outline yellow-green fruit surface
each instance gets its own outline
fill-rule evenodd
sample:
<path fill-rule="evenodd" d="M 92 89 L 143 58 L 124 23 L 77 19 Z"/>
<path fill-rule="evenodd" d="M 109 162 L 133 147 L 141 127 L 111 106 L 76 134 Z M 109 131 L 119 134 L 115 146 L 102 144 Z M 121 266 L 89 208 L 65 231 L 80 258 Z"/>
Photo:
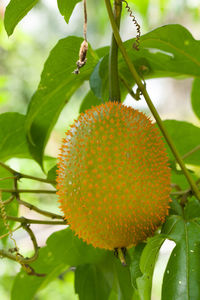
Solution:
<path fill-rule="evenodd" d="M 127 247 L 137 244 L 153 234 L 159 225 L 164 221 L 168 211 L 170 199 L 170 170 L 168 164 L 168 160 L 164 144 L 158 130 L 148 117 L 140 112 L 117 103 L 109 102 L 88 110 L 78 118 L 67 132 L 62 144 L 58 170 L 57 185 L 59 199 L 63 213 L 71 227 L 80 238 L 96 247 L 108 249 Z"/>

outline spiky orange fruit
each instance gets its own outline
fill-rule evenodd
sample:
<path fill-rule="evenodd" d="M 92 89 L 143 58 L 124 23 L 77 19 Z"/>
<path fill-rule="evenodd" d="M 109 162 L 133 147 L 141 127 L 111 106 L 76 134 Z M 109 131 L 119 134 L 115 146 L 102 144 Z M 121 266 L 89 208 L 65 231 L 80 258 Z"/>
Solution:
<path fill-rule="evenodd" d="M 126 247 L 137 244 L 153 234 L 156 229 L 164 220 L 168 212 L 170 197 L 170 171 L 166 151 L 161 137 L 156 127 L 145 114 L 117 103 L 109 102 L 88 110 L 82 114 L 67 133 L 63 141 L 60 155 L 57 182 L 58 195 L 62 210 L 73 231 L 81 238 L 96 247 L 110 249 Z"/>

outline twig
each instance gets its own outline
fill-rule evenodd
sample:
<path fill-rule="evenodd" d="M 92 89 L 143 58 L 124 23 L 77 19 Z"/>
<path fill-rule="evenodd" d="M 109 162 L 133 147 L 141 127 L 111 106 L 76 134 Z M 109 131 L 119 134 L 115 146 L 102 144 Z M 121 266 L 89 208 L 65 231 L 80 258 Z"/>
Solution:
<path fill-rule="evenodd" d="M 22 205 L 23 205 L 31 210 L 33 210 L 42 215 L 49 217 L 53 219 L 65 219 L 62 216 L 57 214 L 53 213 L 40 209 L 37 207 L 27 202 L 20 199 L 18 199 L 18 203 Z"/>
<path fill-rule="evenodd" d="M 15 198 L 15 195 L 10 196 L 12 197 L 8 197 L 10 198 L 4 201 L 3 202 L 4 205 L 10 204 Z"/>
<path fill-rule="evenodd" d="M 16 177 L 3 177 L 5 178 L 0 178 L 0 181 L 2 181 L 10 179 L 14 179 Z"/>
<path fill-rule="evenodd" d="M 182 159 L 184 159 L 188 157 L 197 151 L 200 150 L 200 145 L 197 146 L 187 153 L 182 156 Z"/>
<path fill-rule="evenodd" d="M 14 229 L 12 229 L 12 233 L 16 231 L 22 227 L 21 223 L 19 226 Z M 0 239 L 2 239 L 7 236 L 9 236 L 10 232 L 9 232 L 5 234 L 0 236 Z"/>
<path fill-rule="evenodd" d="M 63 220 L 64 221 L 56 221 L 42 220 L 30 219 L 23 217 L 17 217 L 11 216 L 7 216 L 7 220 L 11 220 L 17 222 L 19 222 L 23 224 L 36 224 L 53 225 L 67 225 L 67 221 Z"/>
<path fill-rule="evenodd" d="M 46 194 L 55 194 L 56 192 L 56 190 L 39 190 L 23 189 L 18 189 L 18 193 L 35 193 L 39 194 L 37 193 Z M 5 192 L 14 194 L 17 192 L 13 189 L 7 189 L 1 188 L 3 189 L 0 189 L 1 192 Z"/>
<path fill-rule="evenodd" d="M 8 166 L 2 162 L 0 162 L 0 166 L 4 168 L 5 169 L 7 169 L 10 173 L 14 175 L 14 176 L 13 180 L 16 176 L 18 180 L 19 179 L 24 178 L 33 180 L 42 182 L 52 184 L 56 184 L 56 181 L 52 180 L 44 179 L 45 178 L 40 178 L 33 176 L 21 173 L 16 171 Z"/>

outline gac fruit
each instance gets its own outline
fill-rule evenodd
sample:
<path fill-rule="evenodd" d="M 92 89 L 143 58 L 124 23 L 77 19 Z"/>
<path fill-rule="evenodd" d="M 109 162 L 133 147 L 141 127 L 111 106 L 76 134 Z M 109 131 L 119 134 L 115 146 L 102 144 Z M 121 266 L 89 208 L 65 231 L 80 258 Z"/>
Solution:
<path fill-rule="evenodd" d="M 160 224 L 164 221 L 168 211 L 170 199 L 170 170 L 168 164 L 168 160 L 164 144 L 158 130 L 148 117 L 143 113 L 118 103 L 109 102 L 88 110 L 79 117 L 67 132 L 62 144 L 58 167 L 57 186 L 60 206 L 69 225 L 76 235 L 95 247 L 109 249 L 129 247 L 137 244 L 153 234 Z"/>

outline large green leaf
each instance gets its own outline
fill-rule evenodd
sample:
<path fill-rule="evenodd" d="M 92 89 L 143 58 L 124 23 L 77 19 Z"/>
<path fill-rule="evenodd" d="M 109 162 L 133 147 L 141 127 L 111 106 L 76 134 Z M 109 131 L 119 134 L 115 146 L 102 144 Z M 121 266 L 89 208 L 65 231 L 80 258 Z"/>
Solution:
<path fill-rule="evenodd" d="M 75 6 L 78 2 L 83 1 L 81 0 L 57 0 L 58 7 L 60 12 L 64 17 L 67 23 L 68 23 L 71 15 L 73 11 Z"/>
<path fill-rule="evenodd" d="M 181 25 L 165 25 L 154 30 L 142 36 L 140 42 L 140 50 L 136 52 L 133 48 L 134 38 L 123 43 L 129 56 L 134 64 L 137 71 L 141 76 L 147 79 L 149 78 L 168 77 L 183 77 L 200 76 L 200 41 L 194 39 L 189 31 Z M 90 84 L 91 88 L 97 97 L 108 98 L 108 51 L 104 58 L 100 61 L 98 66 L 95 69 L 90 79 Z M 122 81 L 125 80 L 131 88 L 134 84 L 134 81 L 125 61 L 120 52 L 119 55 L 119 73 L 121 88 L 124 88 Z M 99 85 L 95 85 L 97 79 Z"/>
<path fill-rule="evenodd" d="M 81 70 L 80 75 L 73 74 L 73 72 L 76 67 L 76 62 L 79 56 L 79 50 L 82 39 L 75 37 L 68 37 L 59 41 L 50 54 L 44 66 L 44 69 L 41 76 L 41 80 L 37 90 L 30 103 L 27 114 L 26 125 L 27 132 L 30 149 L 32 155 L 37 162 L 42 166 L 43 152 L 51 131 L 62 109 L 76 89 L 78 89 L 83 82 L 83 81 L 88 79 L 93 69 L 97 62 L 97 56 L 89 46 L 87 57 L 87 64 Z"/>
<path fill-rule="evenodd" d="M 86 264 L 87 265 L 82 265 L 77 268 L 75 272 L 75 291 L 79 296 L 79 300 L 107 300 L 109 297 L 111 290 L 111 288 L 108 283 L 106 276 L 98 265 Z"/>
<path fill-rule="evenodd" d="M 18 0 L 10 0 L 10 2 L 6 8 L 4 22 L 6 31 L 9 36 L 12 34 L 16 26 L 20 21 L 36 4 L 39 0 L 22 0 L 24 1 Z"/>
<path fill-rule="evenodd" d="M 184 218 L 180 216 L 170 216 L 164 227 L 163 232 L 167 235 L 169 239 L 175 241 L 176 246 L 173 250 L 166 268 L 163 281 L 162 294 L 162 300 L 199 300 L 200 298 L 200 233 L 199 235 L 200 227 L 200 205 L 196 200 L 194 204 L 199 206 L 198 210 L 190 207 L 191 205 L 194 206 L 193 201 L 190 201 L 186 207 L 185 212 L 186 216 Z"/>
<path fill-rule="evenodd" d="M 200 41 L 194 39 L 190 32 L 182 26 L 177 24 L 178 25 L 166 25 L 156 29 L 146 34 L 141 37 L 141 50 L 136 52 L 137 51 L 130 51 L 131 43 L 130 41 L 125 44 L 133 58 L 137 60 L 137 56 L 142 57 L 140 56 L 146 57 L 149 63 L 150 67 L 156 76 L 167 76 L 167 74 L 173 76 L 179 75 L 196 76 L 200 76 Z"/>
<path fill-rule="evenodd" d="M 200 135 L 200 128 L 195 126 L 190 123 L 181 121 L 173 120 L 167 120 L 163 122 L 165 128 L 171 137 L 177 149 L 182 156 L 188 153 L 199 145 Z M 200 149 L 192 153 L 184 159 L 185 162 L 189 164 L 200 165 Z M 170 159 L 174 159 L 173 155 L 169 149 L 167 145 L 168 152 Z"/>
<path fill-rule="evenodd" d="M 194 112 L 199 119 L 200 119 L 200 78 L 195 78 L 193 83 L 191 97 L 192 107 Z"/>
<path fill-rule="evenodd" d="M 12 157 L 30 157 L 28 146 L 26 138 L 25 130 L 24 125 L 25 127 L 25 116 L 18 113 L 15 113 L 12 112 L 8 113 L 4 113 L 0 115 L 0 160 L 4 161 L 7 160 Z"/>
<path fill-rule="evenodd" d="M 68 227 L 67 229 L 57 232 L 51 235 L 47 241 L 47 245 L 49 249 L 52 253 L 56 253 L 56 256 L 58 256 L 60 260 L 69 265 L 76 266 L 82 264 L 93 263 L 97 262 L 101 260 L 107 255 L 107 251 L 98 248 L 94 248 L 91 244 L 90 246 L 77 237 L 74 234 Z"/>

